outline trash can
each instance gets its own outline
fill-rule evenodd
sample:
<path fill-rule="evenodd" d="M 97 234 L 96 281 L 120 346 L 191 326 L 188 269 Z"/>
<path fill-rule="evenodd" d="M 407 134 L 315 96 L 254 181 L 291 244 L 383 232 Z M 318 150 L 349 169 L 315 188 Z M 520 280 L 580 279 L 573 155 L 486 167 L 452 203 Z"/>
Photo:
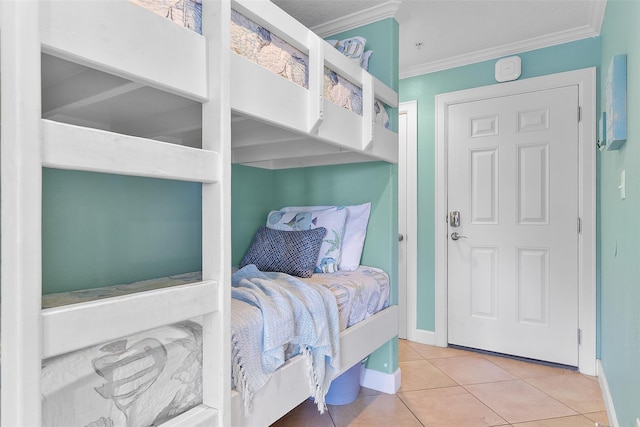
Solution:
<path fill-rule="evenodd" d="M 363 363 L 358 363 L 340 375 L 333 380 L 325 397 L 326 403 L 330 405 L 344 405 L 352 403 L 358 396 L 360 389 L 360 380 Z"/>

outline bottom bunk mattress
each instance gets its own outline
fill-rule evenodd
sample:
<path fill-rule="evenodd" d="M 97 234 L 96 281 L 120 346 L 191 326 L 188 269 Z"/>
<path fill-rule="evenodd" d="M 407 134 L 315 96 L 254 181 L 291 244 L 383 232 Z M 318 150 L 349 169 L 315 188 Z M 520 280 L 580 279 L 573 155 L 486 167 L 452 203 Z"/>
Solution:
<path fill-rule="evenodd" d="M 200 404 L 202 392 L 202 326 L 195 319 L 136 334 L 111 342 L 55 357 L 43 361 L 42 378 L 43 425 L 118 426 L 157 425 Z M 252 396 L 268 378 L 270 372 L 278 368 L 280 354 L 285 360 L 299 353 L 309 354 L 310 361 L 328 351 L 317 352 L 313 345 L 324 341 L 307 342 L 299 339 L 302 334 L 306 339 L 312 323 L 321 336 L 329 329 L 321 319 L 308 315 L 306 321 L 299 324 L 295 339 L 276 350 L 272 348 L 266 359 L 260 344 L 264 341 L 266 324 L 262 313 L 270 310 L 236 295 L 232 300 L 231 320 L 232 330 L 232 382 L 242 395 L 246 411 L 250 410 Z M 389 305 L 389 277 L 380 269 L 362 266 L 357 271 L 315 275 L 305 280 L 306 286 L 324 288 L 325 301 L 328 294 L 334 308 L 325 308 L 336 318 L 328 320 L 340 331 L 366 318 Z M 43 296 L 43 308 L 111 297 L 127 293 L 198 281 L 199 272 L 174 277 L 118 286 Z M 255 272 L 248 266 L 233 274 L 236 290 L 241 278 L 256 277 Z M 325 384 L 321 384 L 319 407 L 324 406 Z M 317 359 L 314 373 L 323 374 L 325 369 Z M 279 277 L 280 273 L 265 273 L 273 278 L 288 281 L 291 276 Z M 262 275 L 255 282 L 267 289 Z M 285 323 L 275 321 L 275 325 L 284 330 Z M 328 379 L 332 379 L 332 370 L 326 369 Z M 257 360 L 259 364 L 249 365 L 249 359 Z M 276 280 L 274 286 L 281 287 L 283 283 Z"/>

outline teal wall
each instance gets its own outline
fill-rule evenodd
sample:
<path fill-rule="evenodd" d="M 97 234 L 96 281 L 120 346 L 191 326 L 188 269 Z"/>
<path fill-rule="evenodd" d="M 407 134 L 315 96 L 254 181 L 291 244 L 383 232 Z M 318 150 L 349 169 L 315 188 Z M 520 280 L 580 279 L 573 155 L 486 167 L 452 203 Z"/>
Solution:
<path fill-rule="evenodd" d="M 268 212 L 286 206 L 340 205 L 352 205 L 371 202 L 372 207 L 362 259 L 362 263 L 382 268 L 393 274 L 392 282 L 397 284 L 397 244 L 389 244 L 397 242 L 397 168 L 384 162 L 373 162 L 356 164 L 288 169 L 272 171 L 239 165 L 232 165 L 232 209 L 233 263 L 238 264 L 247 249 L 258 226 L 265 224 Z M 394 286 L 393 302 L 397 302 L 397 291 Z"/>
<path fill-rule="evenodd" d="M 600 200 L 598 213 L 600 218 L 599 238 L 600 244 L 600 308 L 600 357 L 608 382 L 619 426 L 635 426 L 636 417 L 640 417 L 640 228 L 638 220 L 640 208 L 640 123 L 637 119 L 640 115 L 640 2 L 630 1 L 608 0 L 604 24 L 601 36 L 602 41 L 600 107 L 605 110 L 605 79 L 612 55 L 627 54 L 627 141 L 619 151 L 605 151 L 600 153 L 599 172 L 599 184 Z M 621 170 L 626 170 L 626 200 L 621 200 L 618 188 Z"/>
<path fill-rule="evenodd" d="M 418 253 L 417 265 L 418 269 L 417 298 L 417 329 L 435 331 L 435 223 L 434 212 L 436 176 L 435 167 L 435 96 L 444 93 L 496 84 L 494 76 L 495 60 L 492 60 L 447 70 L 404 79 L 400 81 L 400 102 L 416 100 L 418 107 Z M 593 38 L 518 54 L 522 61 L 522 79 L 566 71 L 591 67 L 599 65 L 600 38 Z"/>
<path fill-rule="evenodd" d="M 232 204 L 231 211 L 232 265 L 238 265 L 248 248 L 257 229 L 261 225 L 265 225 L 268 212 L 279 208 L 274 201 L 273 171 L 234 164 L 232 168 L 231 181 Z"/>
<path fill-rule="evenodd" d="M 43 294 L 126 283 L 163 276 L 201 270 L 201 185 L 192 183 L 43 168 L 43 236 L 42 247 L 43 269 Z"/>
<path fill-rule="evenodd" d="M 397 243 L 397 218 L 397 174 L 394 167 L 383 162 L 376 162 L 301 169 L 289 169 L 276 172 L 274 184 L 277 191 L 274 198 L 276 207 L 297 205 L 298 206 L 321 205 L 352 205 L 368 202 L 372 203 L 371 212 L 363 254 L 362 263 L 383 268 L 392 275 L 392 283 L 397 284 Z M 393 303 L 397 302 L 396 287 L 394 287 Z"/>
<path fill-rule="evenodd" d="M 333 39 L 340 40 L 352 37 L 359 36 L 364 37 L 367 41 L 366 46 L 366 50 L 372 50 L 373 54 L 370 58 L 368 71 L 374 76 L 394 90 L 398 91 L 399 61 L 399 56 L 397 53 L 397 48 L 395 54 L 390 53 L 399 45 L 399 29 L 398 24 L 394 19 L 388 18 L 359 28 L 331 35 L 331 36 L 324 39 Z"/>
<path fill-rule="evenodd" d="M 371 240 L 363 253 L 363 264 L 371 260 L 371 264 L 384 268 L 391 276 L 392 303 L 397 303 L 397 165 L 383 164 L 384 172 L 377 172 L 380 168 L 373 166 L 360 179 L 361 187 L 355 187 L 360 191 L 370 184 L 379 180 L 378 174 L 382 173 L 383 177 L 388 180 L 388 189 L 379 201 L 379 206 L 385 209 L 376 208 L 376 213 L 391 215 L 379 224 L 375 219 L 368 230 L 367 240 Z M 374 50 L 369 62 L 368 71 L 395 91 L 399 91 L 399 27 L 396 19 L 389 18 L 348 31 L 332 35 L 331 38 L 340 39 L 359 35 L 367 39 L 366 50 Z M 392 373 L 398 368 L 398 343 L 396 337 L 379 349 L 368 358 L 367 368 L 387 373 Z M 392 130 L 397 130 L 398 116 L 398 108 L 392 108 L 388 110 L 390 118 L 390 125 Z M 386 258 L 390 260 L 389 268 L 372 263 L 381 258 Z"/>

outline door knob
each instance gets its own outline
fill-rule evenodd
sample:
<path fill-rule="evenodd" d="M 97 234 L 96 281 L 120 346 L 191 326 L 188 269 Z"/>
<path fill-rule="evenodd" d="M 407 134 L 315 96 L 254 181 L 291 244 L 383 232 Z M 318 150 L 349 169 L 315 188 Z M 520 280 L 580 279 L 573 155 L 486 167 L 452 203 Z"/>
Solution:
<path fill-rule="evenodd" d="M 404 239 L 404 235 L 402 234 L 398 234 L 398 241 L 403 241 Z"/>
<path fill-rule="evenodd" d="M 468 237 L 458 234 L 458 232 L 452 232 L 450 237 L 451 237 L 452 240 L 458 240 L 462 238 L 466 238 Z"/>

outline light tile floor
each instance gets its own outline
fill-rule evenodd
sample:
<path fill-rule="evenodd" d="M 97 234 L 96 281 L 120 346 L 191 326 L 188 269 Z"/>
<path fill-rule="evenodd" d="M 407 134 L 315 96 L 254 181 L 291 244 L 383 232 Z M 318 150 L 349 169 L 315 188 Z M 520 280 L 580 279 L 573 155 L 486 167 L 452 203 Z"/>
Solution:
<path fill-rule="evenodd" d="M 355 402 L 348 405 L 330 406 L 325 414 L 320 415 L 311 401 L 306 401 L 273 425 L 279 427 L 407 426 L 462 427 L 508 426 L 519 427 L 589 427 L 609 425 L 598 380 L 573 371 L 457 349 L 437 347 L 399 340 L 399 363 L 402 374 L 402 387 L 396 395 L 390 395 L 363 388 Z"/>

